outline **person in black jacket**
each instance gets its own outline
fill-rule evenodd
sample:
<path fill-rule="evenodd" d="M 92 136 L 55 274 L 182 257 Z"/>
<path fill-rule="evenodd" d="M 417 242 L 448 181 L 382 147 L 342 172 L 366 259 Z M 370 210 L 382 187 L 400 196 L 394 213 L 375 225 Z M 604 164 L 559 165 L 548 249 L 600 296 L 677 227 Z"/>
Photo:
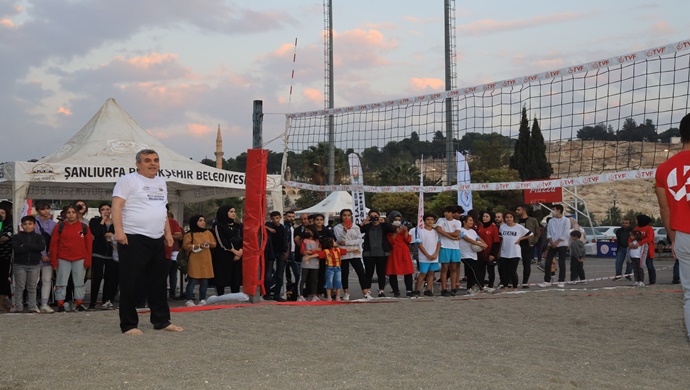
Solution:
<path fill-rule="evenodd" d="M 6 302 L 11 303 L 5 299 L 11 296 L 11 287 L 9 282 L 12 257 L 12 246 L 11 241 L 13 234 L 12 202 L 1 201 L 0 204 L 0 310 L 7 310 Z"/>
<path fill-rule="evenodd" d="M 40 313 L 36 300 L 36 290 L 40 273 L 40 265 L 42 257 L 42 252 L 46 246 L 45 240 L 42 235 L 34 233 L 36 222 L 35 216 L 26 216 L 21 219 L 21 224 L 23 231 L 14 236 L 12 240 L 12 248 L 14 252 L 14 261 L 13 272 L 15 288 L 14 291 L 14 312 L 23 312 L 23 293 L 26 287 L 28 297 L 27 301 L 29 313 Z"/>
<path fill-rule="evenodd" d="M 229 286 L 232 293 L 238 293 L 242 284 L 242 273 L 243 237 L 243 224 L 237 220 L 236 209 L 229 205 L 223 205 L 217 210 L 215 226 L 211 229 L 217 244 L 212 253 L 212 257 L 216 295 L 220 296 L 225 294 L 225 287 Z"/>
<path fill-rule="evenodd" d="M 395 232 L 396 228 L 391 223 L 382 221 L 379 211 L 370 210 L 367 218 L 363 221 L 363 225 L 360 230 L 364 234 L 363 251 L 363 258 L 365 266 L 366 278 L 366 286 L 362 286 L 363 289 L 370 289 L 374 272 L 375 270 L 377 275 L 379 288 L 378 297 L 385 297 L 384 291 L 385 285 L 385 277 L 387 261 L 388 256 L 392 250 L 392 246 L 387 238 L 387 234 Z M 364 298 L 372 298 L 371 294 L 366 294 Z"/>
<path fill-rule="evenodd" d="M 113 259 L 113 251 L 112 238 L 114 234 L 114 228 L 111 218 L 111 205 L 108 203 L 102 203 L 99 207 L 100 216 L 92 218 L 88 224 L 94 239 L 92 252 L 91 279 L 91 292 L 89 310 L 95 310 L 99 290 L 103 280 L 103 290 L 101 304 L 101 309 L 106 310 L 111 310 L 115 308 L 112 302 L 117 292 L 118 280 L 119 280 L 117 264 Z"/>

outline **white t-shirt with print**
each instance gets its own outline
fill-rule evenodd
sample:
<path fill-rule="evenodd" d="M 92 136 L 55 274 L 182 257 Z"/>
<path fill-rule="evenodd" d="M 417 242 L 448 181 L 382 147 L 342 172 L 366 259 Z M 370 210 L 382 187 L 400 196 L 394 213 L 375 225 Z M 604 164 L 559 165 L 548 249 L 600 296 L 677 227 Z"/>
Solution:
<path fill-rule="evenodd" d="M 500 258 L 521 258 L 521 247 L 517 243 L 520 238 L 530 233 L 530 230 L 523 226 L 516 223 L 514 226 L 510 227 L 506 224 L 501 224 L 499 231 L 502 238 L 500 254 Z"/>
<path fill-rule="evenodd" d="M 116 184 L 112 196 L 121 198 L 125 200 L 122 215 L 123 232 L 127 234 L 139 234 L 155 239 L 163 237 L 167 218 L 167 186 L 165 180 L 160 177 L 148 178 L 136 172 L 121 177 Z"/>
<path fill-rule="evenodd" d="M 454 219 L 450 221 L 444 218 L 439 218 L 434 226 L 440 226 L 444 232 L 451 233 L 461 230 L 463 224 L 458 220 Z M 457 240 L 453 240 L 439 234 L 442 248 L 458 250 L 458 244 Z"/>

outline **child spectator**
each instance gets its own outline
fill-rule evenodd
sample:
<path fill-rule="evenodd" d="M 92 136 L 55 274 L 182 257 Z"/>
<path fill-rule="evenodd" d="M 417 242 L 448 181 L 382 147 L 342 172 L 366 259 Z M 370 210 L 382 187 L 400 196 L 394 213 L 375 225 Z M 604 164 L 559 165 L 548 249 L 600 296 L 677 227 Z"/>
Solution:
<path fill-rule="evenodd" d="M 456 209 L 456 206 L 447 206 L 444 210 L 444 218 L 439 218 L 436 223 L 435 228 L 440 237 L 441 243 L 441 248 L 439 254 L 439 261 L 441 265 L 441 276 L 442 296 L 455 296 L 457 291 L 455 287 L 459 281 L 459 275 L 456 271 L 459 267 L 461 260 L 461 256 L 458 242 L 460 238 L 460 233 L 462 226 L 461 222 L 454 219 L 453 214 Z M 450 275 L 451 281 L 450 287 L 447 286 L 447 280 Z"/>
<path fill-rule="evenodd" d="M 424 214 L 423 218 L 424 222 L 424 228 L 416 232 L 418 245 L 419 273 L 416 283 L 416 287 L 412 297 L 421 297 L 420 290 L 425 279 L 427 284 L 424 294 L 426 296 L 433 296 L 432 288 L 434 279 L 434 272 L 440 270 L 440 265 L 438 261 L 438 257 L 441 246 L 439 235 L 434 229 L 434 225 L 436 220 L 436 216 L 432 214 Z"/>
<path fill-rule="evenodd" d="M 28 305 L 28 309 L 30 313 L 40 313 L 36 300 L 37 296 L 36 290 L 40 274 L 40 265 L 42 257 L 42 252 L 45 248 L 45 240 L 43 236 L 39 234 L 34 234 L 36 219 L 32 216 L 26 216 L 21 219 L 21 225 L 23 230 L 13 237 L 12 242 L 12 246 L 14 253 L 14 260 L 13 271 L 15 288 L 14 291 L 14 312 L 23 312 L 23 292 L 26 287 L 28 297 L 27 301 Z"/>
<path fill-rule="evenodd" d="M 341 301 L 340 294 L 342 289 L 341 256 L 345 255 L 348 251 L 342 248 L 338 248 L 334 239 L 330 237 L 326 237 L 323 241 L 323 250 L 306 256 L 309 258 L 314 258 L 325 259 L 326 265 L 326 278 L 324 287 L 326 291 L 326 301 Z M 333 290 L 335 290 L 335 296 L 332 295 Z"/>
<path fill-rule="evenodd" d="M 648 248 L 648 244 L 640 244 L 644 238 L 643 233 L 639 230 L 636 229 L 631 232 L 630 238 L 633 245 L 629 246 L 628 255 L 632 262 L 635 281 L 633 286 L 640 287 L 644 287 L 644 270 L 642 266 L 646 260 Z"/>
<path fill-rule="evenodd" d="M 569 248 L 571 263 L 571 273 L 570 278 L 572 283 L 575 284 L 581 283 L 586 285 L 584 267 L 584 259 L 586 254 L 585 245 L 581 240 L 582 234 L 579 230 L 573 230 L 570 234 L 571 239 L 570 241 Z"/>
<path fill-rule="evenodd" d="M 299 235 L 302 239 L 300 253 L 303 255 L 302 260 L 302 276 L 300 280 L 300 290 L 298 293 L 298 301 L 306 301 L 305 296 L 309 298 L 312 301 L 319 301 L 319 299 L 316 295 L 316 286 L 318 282 L 319 261 L 316 258 L 308 257 L 314 253 L 321 251 L 321 247 L 320 242 L 313 238 L 313 232 L 311 228 L 307 228 Z"/>
<path fill-rule="evenodd" d="M 82 305 L 85 292 L 85 276 L 86 270 L 91 264 L 93 238 L 87 225 L 78 220 L 77 206 L 70 205 L 65 208 L 65 220 L 59 222 L 52 233 L 49 253 L 52 267 L 57 270 L 55 295 L 58 302 L 58 312 L 65 312 L 65 301 L 70 274 L 74 282 L 75 311 L 82 312 L 88 310 Z"/>
<path fill-rule="evenodd" d="M 190 307 L 195 305 L 192 299 L 194 292 L 195 285 L 199 282 L 199 298 L 198 305 L 202 306 L 206 304 L 206 296 L 209 279 L 214 278 L 211 249 L 215 248 L 217 244 L 212 232 L 206 229 L 206 222 L 204 217 L 200 215 L 194 215 L 189 219 L 190 232 L 183 237 L 183 249 L 189 253 L 188 260 L 188 283 L 186 289 L 186 306 Z"/>

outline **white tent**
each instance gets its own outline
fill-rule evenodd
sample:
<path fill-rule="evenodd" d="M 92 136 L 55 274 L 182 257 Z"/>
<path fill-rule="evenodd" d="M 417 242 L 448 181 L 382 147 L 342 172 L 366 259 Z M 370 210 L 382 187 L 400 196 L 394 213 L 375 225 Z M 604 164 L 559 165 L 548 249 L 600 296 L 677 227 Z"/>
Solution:
<path fill-rule="evenodd" d="M 353 199 L 350 193 L 346 191 L 335 191 L 328 195 L 324 200 L 313 206 L 303 210 L 295 211 L 296 214 L 309 213 L 307 214 L 321 213 L 327 215 L 339 214 L 342 209 L 353 209 Z"/>
<path fill-rule="evenodd" d="M 194 161 L 169 149 L 149 134 L 112 98 L 107 101 L 85 126 L 57 151 L 35 163 L 25 162 L 11 162 L 0 165 L 0 198 L 12 199 L 14 203 L 14 215 L 19 216 L 26 198 L 34 199 L 105 200 L 111 198 L 114 185 L 120 176 L 135 171 L 135 154 L 142 149 L 155 149 L 161 160 L 161 175 L 168 183 L 169 200 L 173 205 L 173 212 L 178 218 L 182 217 L 183 202 L 193 202 L 244 195 L 245 173 L 220 170 Z M 267 191 L 282 205 L 282 195 L 279 175 L 267 176 Z"/>

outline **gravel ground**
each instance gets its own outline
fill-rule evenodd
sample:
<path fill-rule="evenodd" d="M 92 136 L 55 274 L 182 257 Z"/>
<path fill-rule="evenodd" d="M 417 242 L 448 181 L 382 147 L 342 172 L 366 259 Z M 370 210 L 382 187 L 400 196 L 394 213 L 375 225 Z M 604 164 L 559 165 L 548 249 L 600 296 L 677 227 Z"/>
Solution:
<path fill-rule="evenodd" d="M 304 388 L 501 389 L 690 389 L 690 344 L 685 337 L 680 286 L 668 284 L 671 271 L 661 271 L 658 285 L 642 288 L 605 281 L 579 287 L 532 289 L 524 293 L 481 295 L 475 298 L 376 299 L 373 303 L 301 306 L 269 303 L 217 310 L 173 313 L 173 322 L 187 329 L 180 334 L 152 330 L 147 314 L 140 315 L 144 336 L 125 336 L 119 333 L 117 311 L 100 311 L 46 315 L 12 314 L 0 315 L 0 342 L 4 358 L 0 370 L 0 389 L 209 389 Z"/>

